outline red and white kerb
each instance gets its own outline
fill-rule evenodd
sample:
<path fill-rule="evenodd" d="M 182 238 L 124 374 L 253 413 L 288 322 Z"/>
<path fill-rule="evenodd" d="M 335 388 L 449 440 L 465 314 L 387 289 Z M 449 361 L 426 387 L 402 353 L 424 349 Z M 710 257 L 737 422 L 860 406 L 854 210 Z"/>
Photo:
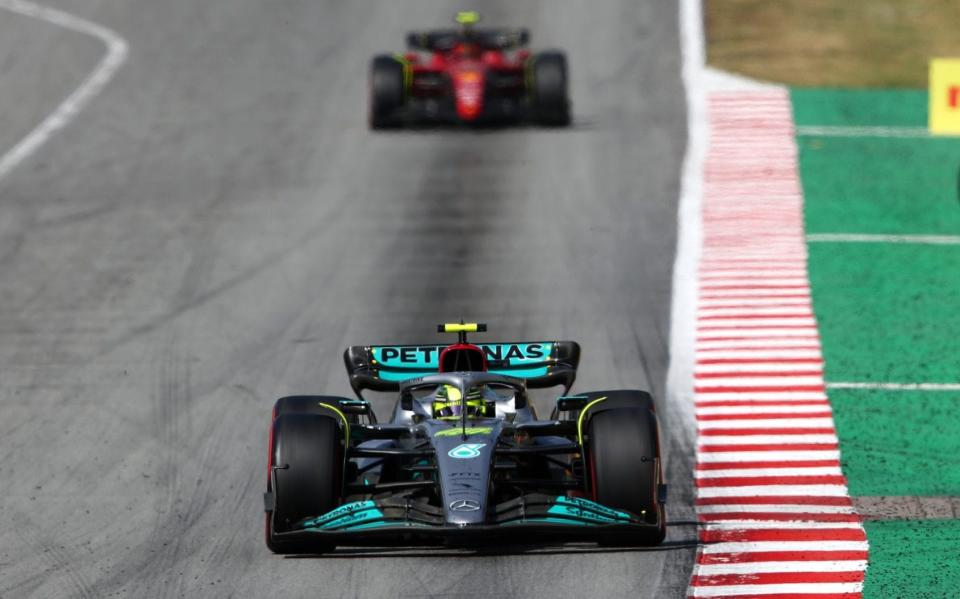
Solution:
<path fill-rule="evenodd" d="M 702 252 L 695 349 L 695 396 L 698 434 L 696 481 L 701 547 L 688 593 L 689 597 L 782 598 L 861 598 L 868 548 L 864 530 L 849 497 L 845 479 L 840 470 L 838 442 L 824 386 L 822 355 L 807 274 L 802 202 L 791 108 L 787 90 L 777 91 L 716 93 L 709 95 L 710 142 L 705 163 Z"/>

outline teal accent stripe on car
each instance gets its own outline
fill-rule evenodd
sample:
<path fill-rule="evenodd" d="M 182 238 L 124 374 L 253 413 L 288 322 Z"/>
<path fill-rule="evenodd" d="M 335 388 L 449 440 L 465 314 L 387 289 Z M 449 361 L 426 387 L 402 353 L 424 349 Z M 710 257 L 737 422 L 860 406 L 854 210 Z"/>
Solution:
<path fill-rule="evenodd" d="M 400 382 L 415 378 L 437 373 L 437 370 L 426 371 L 404 370 L 393 370 L 379 369 L 378 378 L 385 381 L 396 382 Z"/>
<path fill-rule="evenodd" d="M 577 519 L 602 523 L 616 523 L 620 522 L 629 523 L 632 517 L 628 514 L 585 499 L 561 496 L 557 496 L 556 504 L 549 509 L 548 513 Z"/>
<path fill-rule="evenodd" d="M 326 530 L 338 528 L 348 529 L 367 523 L 373 520 L 382 520 L 384 516 L 382 512 L 375 507 L 375 503 L 369 500 L 345 504 L 323 515 L 303 523 L 303 528 L 318 528 Z"/>

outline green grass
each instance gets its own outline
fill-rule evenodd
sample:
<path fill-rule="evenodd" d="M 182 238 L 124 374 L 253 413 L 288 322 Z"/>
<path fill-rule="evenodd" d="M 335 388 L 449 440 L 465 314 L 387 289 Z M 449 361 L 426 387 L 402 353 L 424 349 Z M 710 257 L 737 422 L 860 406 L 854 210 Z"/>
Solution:
<path fill-rule="evenodd" d="M 809 262 L 815 309 L 820 327 L 828 381 L 919 382 L 960 382 L 960 246 L 894 244 L 810 243 Z M 802 137 L 798 139 L 808 233 L 960 234 L 960 202 L 957 197 L 960 141 L 945 139 Z M 840 443 L 842 464 L 852 495 L 960 495 L 960 392 L 933 392 L 830 389 L 829 393 Z M 871 548 L 863 597 L 870 599 L 937 597 L 955 597 L 960 586 L 960 520 L 866 522 L 865 526 Z M 926 123 L 926 92 L 905 91 L 792 90 L 794 110 L 798 125 L 879 126 L 920 127 Z"/>
<path fill-rule="evenodd" d="M 760 0 L 707 0 L 705 5 L 708 63 L 716 67 L 756 78 L 799 86 L 837 87 L 924 88 L 927 84 L 928 61 L 932 57 L 960 56 L 956 32 L 960 17 L 960 3 L 954 0 Z"/>
<path fill-rule="evenodd" d="M 960 378 L 957 349 L 960 338 L 960 246 L 881 244 L 829 244 L 810 244 L 811 281 L 826 363 L 827 381 L 907 382 L 959 382 Z"/>
<path fill-rule="evenodd" d="M 806 225 L 808 233 L 841 232 L 905 234 L 960 234 L 960 140 L 947 138 L 805 137 L 799 138 L 800 162 L 806 206 Z M 895 92 L 820 90 L 793 90 L 792 97 L 797 125 L 888 126 L 922 126 L 926 121 L 926 92 L 899 91 Z"/>
<path fill-rule="evenodd" d="M 960 520 L 938 520 L 934 521 L 901 521 L 867 522 L 865 526 L 870 544 L 870 565 L 867 571 L 863 595 L 865 599 L 908 599 L 957 597 L 960 584 Z"/>
<path fill-rule="evenodd" d="M 924 91 L 914 90 L 822 89 L 791 89 L 794 112 L 794 120 L 798 126 L 877 126 L 926 127 L 928 119 L 928 93 Z"/>
<path fill-rule="evenodd" d="M 960 495 L 960 392 L 890 392 L 870 390 L 831 390 L 830 397 L 841 447 L 843 473 L 847 476 L 851 496 L 893 495 L 898 496 L 925 496 Z"/>

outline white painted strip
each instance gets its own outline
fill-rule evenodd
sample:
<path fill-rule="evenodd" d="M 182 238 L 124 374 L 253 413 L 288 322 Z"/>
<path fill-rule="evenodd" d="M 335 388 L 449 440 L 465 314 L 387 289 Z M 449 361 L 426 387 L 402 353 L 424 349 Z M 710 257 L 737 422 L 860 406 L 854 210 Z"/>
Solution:
<path fill-rule="evenodd" d="M 698 313 L 698 317 L 702 323 L 706 319 L 715 319 L 718 317 L 774 317 L 790 315 L 792 316 L 813 317 L 813 313 L 809 305 L 804 305 L 800 304 L 792 306 L 766 307 L 748 307 L 701 309 Z"/>
<path fill-rule="evenodd" d="M 808 261 L 797 258 L 785 259 L 781 258 L 774 260 L 714 260 L 716 259 L 705 260 L 700 263 L 700 272 L 706 272 L 730 270 L 737 271 L 766 272 L 775 271 L 779 269 L 788 270 L 806 270 Z"/>
<path fill-rule="evenodd" d="M 762 346 L 770 348 L 772 354 L 779 348 L 788 348 L 792 350 L 801 349 L 820 349 L 819 338 L 786 338 L 784 339 L 767 339 L 761 342 L 751 339 L 735 339 L 701 340 L 697 343 L 697 357 L 707 353 L 702 350 L 721 349 L 731 349 L 744 348 L 754 350 Z M 818 350 L 816 356 L 820 355 Z"/>
<path fill-rule="evenodd" d="M 705 576 L 732 574 L 774 573 L 787 572 L 857 572 L 865 569 L 868 562 L 861 560 L 850 560 L 846 561 L 782 561 L 712 564 L 703 564 L 698 566 L 698 574 Z"/>
<path fill-rule="evenodd" d="M 755 486 L 713 487 L 698 487 L 698 498 L 735 497 L 792 496 L 841 497 L 847 497 L 847 489 L 845 485 L 759 485 Z"/>
<path fill-rule="evenodd" d="M 825 394 L 819 392 L 791 391 L 745 391 L 741 392 L 725 391 L 701 391 L 697 393 L 696 402 L 700 405 L 707 405 L 712 402 L 731 400 L 745 401 L 792 400 L 817 400 L 825 398 Z"/>
<path fill-rule="evenodd" d="M 799 136 L 842 137 L 873 137 L 896 138 L 931 138 L 930 130 L 925 127 L 868 126 L 798 126 L 795 133 Z"/>
<path fill-rule="evenodd" d="M 765 280 L 772 275 L 780 277 L 799 278 L 806 280 L 807 274 L 806 270 L 801 264 L 797 264 L 794 268 L 783 268 L 767 270 L 759 270 L 748 268 L 729 268 L 705 270 L 700 271 L 701 280 L 712 280 L 747 279 L 752 281 Z"/>
<path fill-rule="evenodd" d="M 809 291 L 798 291 L 794 297 L 786 298 L 755 297 L 751 298 L 747 297 L 733 299 L 715 298 L 702 298 L 699 303 L 702 308 L 718 307 L 729 308 L 740 308 L 752 306 L 811 306 Z"/>
<path fill-rule="evenodd" d="M 807 249 L 805 240 L 794 243 L 784 244 L 777 244 L 771 240 L 757 241 L 735 247 L 714 247 L 709 250 L 718 258 L 751 257 L 760 259 L 785 253 L 795 253 L 798 257 L 803 256 Z M 745 230 L 731 231 L 738 235 L 748 235 L 750 231 Z"/>
<path fill-rule="evenodd" d="M 798 417 L 800 418 L 780 419 L 732 419 L 699 421 L 697 427 L 701 430 L 743 429 L 788 428 L 833 428 L 833 419 L 829 417 Z"/>
<path fill-rule="evenodd" d="M 793 327 L 804 326 L 816 329 L 816 320 L 811 316 L 764 316 L 766 317 L 746 318 L 732 318 L 717 320 L 704 320 L 698 317 L 698 330 L 704 330 L 705 328 L 714 329 L 721 327 L 732 329 L 741 329 L 745 327 L 756 327 L 760 326 L 773 327 Z"/>
<path fill-rule="evenodd" d="M 757 520 L 726 520 L 722 521 L 702 523 L 701 527 L 706 530 L 774 530 L 781 529 L 785 530 L 844 529 L 860 529 L 862 525 L 858 522 L 828 522 L 806 521 L 779 521 Z"/>
<path fill-rule="evenodd" d="M 699 387 L 765 387 L 776 386 L 780 387 L 791 386 L 815 386 L 824 384 L 820 375 L 802 376 L 787 376 L 771 375 L 769 376 L 746 376 L 714 377 L 698 379 L 695 384 Z"/>
<path fill-rule="evenodd" d="M 718 287 L 772 285 L 787 286 L 805 286 L 807 282 L 806 277 L 782 278 L 778 277 L 776 278 L 772 277 L 768 278 L 765 277 L 760 279 L 748 278 L 717 278 L 706 280 L 701 280 L 700 289 L 710 289 Z"/>
<path fill-rule="evenodd" d="M 832 460 L 839 460 L 839 450 L 802 450 L 780 451 L 765 451 L 719 452 L 697 452 L 698 461 L 704 463 L 731 462 L 787 461 Z"/>
<path fill-rule="evenodd" d="M 767 445 L 790 444 L 837 444 L 837 437 L 831 433 L 821 433 L 819 434 L 782 434 L 770 435 L 760 434 L 738 435 L 719 435 L 701 436 L 698 441 L 702 445 L 722 445 L 763 444 Z"/>
<path fill-rule="evenodd" d="M 705 505 L 697 507 L 697 511 L 702 514 L 715 513 L 742 513 L 746 514 L 755 513 L 790 513 L 803 514 L 807 513 L 814 514 L 856 514 L 855 508 L 848 506 L 807 505 L 793 504 L 763 505 L 752 505 L 733 504 L 729 505 Z"/>
<path fill-rule="evenodd" d="M 822 377 L 823 363 L 798 363 L 782 362 L 778 363 L 762 362 L 744 362 L 735 364 L 703 364 L 695 366 L 694 374 L 733 374 L 746 372 L 753 373 L 814 373 Z"/>
<path fill-rule="evenodd" d="M 790 288 L 751 289 L 707 290 L 700 295 L 709 297 L 703 299 L 724 299 L 728 301 L 732 301 L 736 298 L 745 298 L 768 299 L 785 296 L 804 296 L 809 297 L 809 290 L 798 287 L 792 287 Z"/>
<path fill-rule="evenodd" d="M 65 12 L 24 0 L 0 0 L 0 9 L 43 21 L 78 33 L 94 37 L 104 43 L 107 53 L 90 75 L 51 113 L 38 125 L 15 145 L 0 157 L 0 179 L 4 178 L 7 174 L 32 155 L 58 131 L 70 123 L 106 85 L 126 60 L 128 49 L 127 42 L 116 33 L 100 25 Z"/>
<path fill-rule="evenodd" d="M 698 360 L 718 359 L 821 359 L 821 353 L 816 349 L 793 349 L 779 350 L 772 348 L 771 349 L 751 350 L 722 349 L 714 350 L 701 350 L 697 351 L 697 356 Z"/>
<path fill-rule="evenodd" d="M 696 408 L 695 412 L 698 417 L 707 416 L 730 415 L 728 416 L 742 415 L 765 414 L 792 414 L 817 413 L 832 412 L 829 402 L 823 402 L 816 405 L 791 405 L 771 406 L 767 405 L 757 406 L 734 406 L 712 407 L 700 407 Z"/>
<path fill-rule="evenodd" d="M 754 338 L 776 338 L 795 337 L 818 338 L 818 332 L 816 326 L 806 326 L 802 328 L 795 329 L 774 327 L 753 329 L 735 328 L 713 328 L 709 330 L 698 330 L 697 338 L 705 340 L 729 337 Z"/>
<path fill-rule="evenodd" d="M 775 476 L 809 476 L 832 475 L 842 475 L 839 465 L 829 467 L 805 467 L 791 468 L 787 467 L 777 468 L 749 468 L 714 470 L 707 470 L 697 471 L 695 475 L 697 479 L 702 479 L 732 477 L 752 477 Z"/>
<path fill-rule="evenodd" d="M 754 542 L 727 542 L 706 544 L 701 547 L 701 551 L 705 554 L 728 553 L 799 551 L 867 551 L 869 544 L 865 541 L 756 541 Z"/>
<path fill-rule="evenodd" d="M 857 382 L 828 382 L 825 386 L 830 389 L 857 389 L 878 390 L 901 391 L 960 391 L 960 383 L 879 383 Z"/>
<path fill-rule="evenodd" d="M 748 584 L 724 586 L 690 586 L 687 593 L 694 597 L 713 597 L 767 595 L 776 596 L 798 594 L 813 594 L 834 595 L 862 593 L 863 583 L 792 583 L 788 584 Z"/>
<path fill-rule="evenodd" d="M 737 201 L 752 195 L 761 195 L 768 200 L 780 199 L 783 203 L 795 203 L 797 186 L 796 182 L 771 180 L 764 183 L 752 181 L 747 183 L 732 181 L 718 181 L 711 184 L 712 193 L 716 200 Z M 771 257 L 775 259 L 784 259 L 785 255 Z"/>
<path fill-rule="evenodd" d="M 702 83 L 702 67 L 705 54 L 703 38 L 698 28 L 689 26 L 698 23 L 695 16 L 691 21 L 691 12 L 700 13 L 699 1 L 680 0 L 680 32 L 682 51 L 682 77 L 686 97 L 687 137 L 680 182 L 680 194 L 678 203 L 676 255 L 673 267 L 671 310 L 669 337 L 670 356 L 666 381 L 667 400 L 672 407 L 676 425 L 672 427 L 679 444 L 688 448 L 694 446 L 696 433 L 693 409 L 693 375 L 696 313 L 699 283 L 698 266 L 702 251 L 702 211 L 704 163 L 708 145 L 708 130 L 705 92 Z"/>
<path fill-rule="evenodd" d="M 876 234 L 838 234 L 825 233 L 823 234 L 809 234 L 806 238 L 809 243 L 886 243 L 909 244 L 945 245 L 960 245 L 960 236 L 952 235 L 898 235 Z"/>

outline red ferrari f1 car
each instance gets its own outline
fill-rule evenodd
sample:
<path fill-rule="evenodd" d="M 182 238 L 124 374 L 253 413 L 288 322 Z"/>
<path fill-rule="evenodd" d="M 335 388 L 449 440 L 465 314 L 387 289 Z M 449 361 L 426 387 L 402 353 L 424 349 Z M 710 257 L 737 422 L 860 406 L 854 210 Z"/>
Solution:
<path fill-rule="evenodd" d="M 546 126 L 567 126 L 571 120 L 567 86 L 567 62 L 564 53 L 556 51 L 532 52 L 526 48 L 530 37 L 527 29 L 482 29 L 473 27 L 480 20 L 476 11 L 459 12 L 455 19 L 460 28 L 408 33 L 407 39 L 408 52 L 404 54 L 378 55 L 372 59 L 370 77 L 369 124 L 372 129 L 379 129 L 426 123 L 484 123 L 529 122 Z"/>

